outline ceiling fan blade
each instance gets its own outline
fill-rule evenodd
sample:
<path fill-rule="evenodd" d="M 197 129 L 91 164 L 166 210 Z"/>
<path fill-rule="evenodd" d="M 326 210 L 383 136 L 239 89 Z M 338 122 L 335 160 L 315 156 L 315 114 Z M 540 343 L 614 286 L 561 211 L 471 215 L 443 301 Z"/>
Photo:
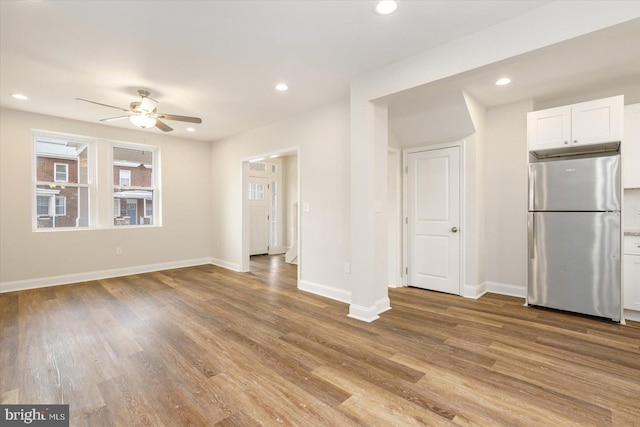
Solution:
<path fill-rule="evenodd" d="M 112 108 L 118 109 L 122 111 L 129 112 L 130 110 L 119 107 L 114 106 L 97 102 L 85 99 L 80 98 L 76 98 L 74 99 L 78 100 L 95 104 Z"/>
<path fill-rule="evenodd" d="M 169 132 L 173 130 L 172 128 L 167 125 L 163 122 L 158 119 L 156 119 L 156 123 L 155 125 L 156 127 L 164 132 Z"/>
<path fill-rule="evenodd" d="M 128 118 L 130 117 L 127 115 L 125 116 L 120 116 L 108 118 L 102 119 L 99 121 L 106 122 L 112 121 Z"/>
<path fill-rule="evenodd" d="M 201 118 L 185 116 L 176 115 L 170 114 L 158 113 L 155 117 L 167 120 L 180 121 L 201 124 L 199 123 L 203 123 Z"/>

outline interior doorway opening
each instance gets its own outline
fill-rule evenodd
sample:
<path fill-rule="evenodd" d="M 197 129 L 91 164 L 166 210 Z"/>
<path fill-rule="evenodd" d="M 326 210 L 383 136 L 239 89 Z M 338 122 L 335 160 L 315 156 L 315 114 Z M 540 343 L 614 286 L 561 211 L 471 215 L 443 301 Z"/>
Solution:
<path fill-rule="evenodd" d="M 242 161 L 242 201 L 243 205 L 242 234 L 242 271 L 252 271 L 257 264 L 264 271 L 265 265 L 274 264 L 270 260 L 277 260 L 276 270 L 282 270 L 283 264 L 297 265 L 296 269 L 286 268 L 289 276 L 293 270 L 296 274 L 296 286 L 300 276 L 301 265 L 299 233 L 300 228 L 298 207 L 299 195 L 299 150 L 298 148 L 258 155 Z M 254 262 L 261 259 L 259 263 Z"/>

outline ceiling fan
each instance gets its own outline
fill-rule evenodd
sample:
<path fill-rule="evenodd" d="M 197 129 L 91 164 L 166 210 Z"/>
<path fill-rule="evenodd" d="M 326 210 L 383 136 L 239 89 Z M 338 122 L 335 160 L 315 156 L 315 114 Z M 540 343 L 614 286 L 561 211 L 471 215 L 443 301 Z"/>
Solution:
<path fill-rule="evenodd" d="M 164 132 L 171 132 L 173 129 L 159 119 L 187 122 L 201 124 L 203 119 L 196 117 L 192 117 L 161 113 L 157 112 L 157 108 L 158 102 L 150 98 L 150 92 L 141 88 L 137 92 L 142 100 L 136 101 L 130 103 L 129 109 L 114 106 L 80 98 L 75 98 L 78 100 L 121 110 L 127 113 L 126 115 L 102 119 L 100 121 L 106 122 L 128 118 L 134 125 L 144 129 L 149 128 L 154 126 Z"/>

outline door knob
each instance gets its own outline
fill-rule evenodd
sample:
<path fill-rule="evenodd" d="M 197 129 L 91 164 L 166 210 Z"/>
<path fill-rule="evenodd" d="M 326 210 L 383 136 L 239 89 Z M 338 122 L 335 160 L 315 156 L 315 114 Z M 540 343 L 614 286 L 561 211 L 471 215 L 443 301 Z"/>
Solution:
<path fill-rule="evenodd" d="M 458 228 L 454 226 L 455 227 L 452 227 L 451 231 L 455 233 L 458 231 Z"/>

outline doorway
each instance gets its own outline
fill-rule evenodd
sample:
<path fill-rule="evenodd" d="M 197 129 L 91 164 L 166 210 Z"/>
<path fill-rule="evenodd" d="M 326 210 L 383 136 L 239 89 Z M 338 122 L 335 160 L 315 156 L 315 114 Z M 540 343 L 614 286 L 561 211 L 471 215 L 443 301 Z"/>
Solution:
<path fill-rule="evenodd" d="M 405 274 L 408 286 L 460 295 L 461 291 L 461 227 L 462 209 L 461 196 L 461 146 L 457 144 L 446 146 L 424 147 L 405 151 L 405 243 L 407 258 Z"/>
<path fill-rule="evenodd" d="M 300 245 L 299 238 L 300 230 L 298 206 L 299 194 L 299 148 L 280 151 L 255 156 L 242 161 L 242 256 L 241 271 L 251 271 L 251 266 L 255 264 L 250 257 L 266 254 L 271 255 L 289 255 L 293 246 L 299 251 Z M 297 277 L 300 277 L 301 258 L 298 252 L 294 262 L 298 265 Z"/>

